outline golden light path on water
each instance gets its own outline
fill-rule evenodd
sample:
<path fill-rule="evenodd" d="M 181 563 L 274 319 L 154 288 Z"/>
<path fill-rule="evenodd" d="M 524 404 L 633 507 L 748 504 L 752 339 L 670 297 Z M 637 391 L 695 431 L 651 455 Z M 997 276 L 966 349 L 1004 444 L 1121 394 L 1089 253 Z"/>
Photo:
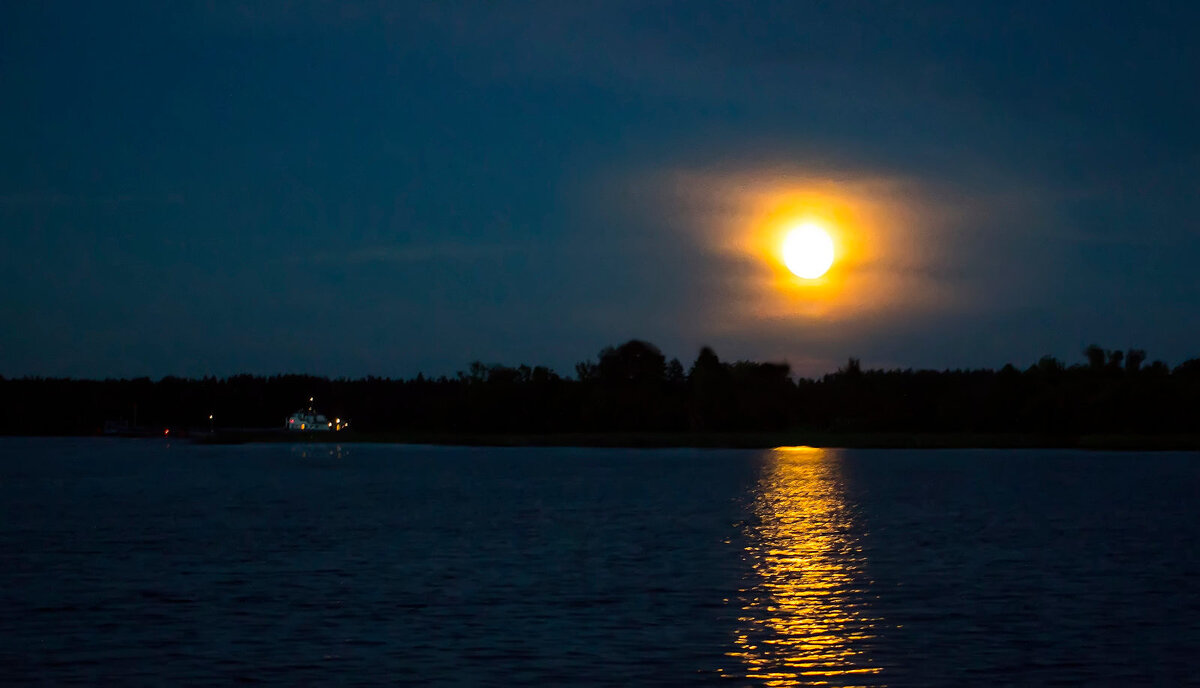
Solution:
<path fill-rule="evenodd" d="M 734 649 L 727 654 L 743 661 L 747 679 L 769 686 L 818 685 L 882 685 L 881 667 L 874 665 L 865 648 L 878 622 L 865 606 L 864 556 L 855 532 L 852 509 L 846 503 L 835 450 L 797 447 L 773 449 L 758 487 L 754 510 L 756 519 L 748 527 L 747 557 L 752 565 L 752 574 L 742 594 L 742 609 Z"/>

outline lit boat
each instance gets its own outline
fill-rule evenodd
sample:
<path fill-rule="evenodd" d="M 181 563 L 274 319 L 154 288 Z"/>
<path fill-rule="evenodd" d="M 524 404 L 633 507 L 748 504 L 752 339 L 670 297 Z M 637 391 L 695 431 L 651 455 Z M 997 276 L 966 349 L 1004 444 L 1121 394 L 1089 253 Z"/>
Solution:
<path fill-rule="evenodd" d="M 310 397 L 308 408 L 294 413 L 289 416 L 285 424 L 285 429 L 289 431 L 304 432 L 326 432 L 346 430 L 349 426 L 349 422 L 336 417 L 332 421 L 322 414 L 316 412 L 313 405 L 313 398 Z"/>

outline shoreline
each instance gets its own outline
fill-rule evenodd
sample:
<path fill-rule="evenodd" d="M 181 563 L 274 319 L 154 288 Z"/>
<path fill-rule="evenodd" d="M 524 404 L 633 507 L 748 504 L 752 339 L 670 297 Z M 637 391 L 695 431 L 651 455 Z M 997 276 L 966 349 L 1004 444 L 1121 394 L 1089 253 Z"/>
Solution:
<path fill-rule="evenodd" d="M 1020 433 L 821 432 L 813 431 L 703 433 L 667 432 L 516 433 L 330 432 L 314 433 L 288 432 L 281 430 L 250 430 L 231 429 L 214 431 L 172 431 L 169 436 L 157 433 L 131 433 L 115 435 L 85 434 L 0 435 L 13 438 L 97 438 L 187 442 L 205 445 L 269 444 L 397 444 L 476 447 L 523 447 L 765 449 L 801 446 L 820 448 L 874 449 L 1073 449 L 1107 451 L 1200 451 L 1200 433 L 1147 435 L 1113 433 L 1109 434 L 1061 435 Z"/>
<path fill-rule="evenodd" d="M 218 432 L 186 438 L 198 444 L 235 444 L 254 443 L 415 444 L 455 446 L 506 447 L 690 448 L 712 448 L 767 449 L 788 446 L 807 446 L 829 448 L 922 449 L 1080 449 L 1122 451 L 1159 451 L 1200 450 L 1200 434 L 1143 435 L 1123 434 L 1086 435 L 1053 435 L 986 433 L 872 433 L 790 432 L 738 433 L 648 433 L 626 432 L 602 433 L 427 433 L 398 432 L 386 433 L 288 433 Z"/>

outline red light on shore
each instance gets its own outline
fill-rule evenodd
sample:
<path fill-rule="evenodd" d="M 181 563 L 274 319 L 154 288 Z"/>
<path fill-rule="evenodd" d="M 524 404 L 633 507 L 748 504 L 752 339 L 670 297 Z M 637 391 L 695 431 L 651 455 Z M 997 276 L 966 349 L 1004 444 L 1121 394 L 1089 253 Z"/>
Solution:
<path fill-rule="evenodd" d="M 165 429 L 164 432 L 164 436 L 170 435 L 169 434 L 169 429 Z"/>

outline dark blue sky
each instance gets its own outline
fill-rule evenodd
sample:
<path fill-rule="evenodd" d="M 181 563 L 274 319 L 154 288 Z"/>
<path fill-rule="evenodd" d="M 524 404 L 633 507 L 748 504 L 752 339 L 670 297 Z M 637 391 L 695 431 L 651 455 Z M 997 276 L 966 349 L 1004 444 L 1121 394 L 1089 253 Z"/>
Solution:
<path fill-rule="evenodd" d="M 299 1 L 252 3 L 5 3 L 0 11 L 0 373 L 101 377 L 297 372 L 337 375 L 451 373 L 472 361 L 547 364 L 563 372 L 604 346 L 639 336 L 689 363 L 704 343 L 726 358 L 787 359 L 803 374 L 829 371 L 850 355 L 870 366 L 935 367 L 1026 365 L 1047 352 L 1074 361 L 1085 344 L 1141 348 L 1172 363 L 1200 354 L 1200 57 L 1196 3 L 914 3 L 685 2 L 372 3 Z M 882 206 L 903 228 L 862 228 L 860 239 L 880 249 L 865 273 L 890 275 L 861 288 L 888 294 L 840 301 L 837 315 L 760 311 L 750 264 L 716 248 L 722 235 L 754 220 L 751 199 L 815 184 Z"/>

